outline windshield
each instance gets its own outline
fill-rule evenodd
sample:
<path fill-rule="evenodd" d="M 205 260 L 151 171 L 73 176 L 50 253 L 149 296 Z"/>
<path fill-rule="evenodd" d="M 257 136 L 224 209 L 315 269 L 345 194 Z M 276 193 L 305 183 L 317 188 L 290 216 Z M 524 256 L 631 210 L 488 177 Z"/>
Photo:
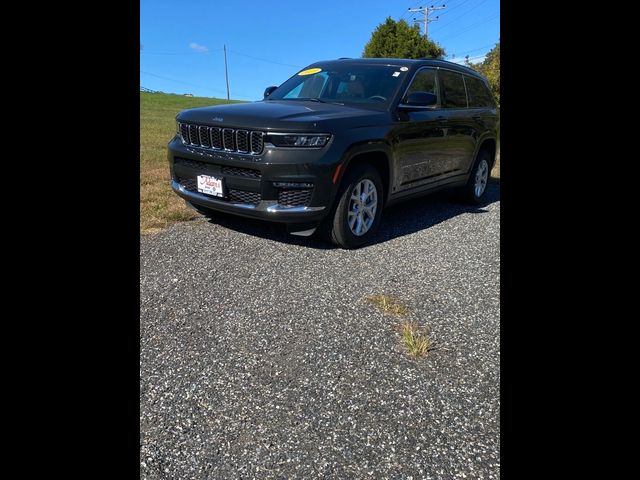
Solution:
<path fill-rule="evenodd" d="M 269 96 L 266 100 L 288 100 L 295 101 L 307 100 L 331 103 L 387 106 L 406 74 L 407 68 L 389 65 L 361 65 L 345 64 L 305 69 L 292 77 L 285 82 Z"/>

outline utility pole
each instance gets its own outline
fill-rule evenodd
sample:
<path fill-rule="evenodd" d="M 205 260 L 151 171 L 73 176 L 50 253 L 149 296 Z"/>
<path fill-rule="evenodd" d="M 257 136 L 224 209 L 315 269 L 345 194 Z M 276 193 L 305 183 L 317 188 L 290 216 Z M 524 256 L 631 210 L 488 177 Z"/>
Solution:
<path fill-rule="evenodd" d="M 430 22 L 438 20 L 438 16 L 435 17 L 435 19 L 430 19 L 429 16 L 430 13 L 437 10 L 444 9 L 446 5 L 444 4 L 441 6 L 436 6 L 432 5 L 428 7 L 410 8 L 407 10 L 410 12 L 419 12 L 424 14 L 424 20 L 418 20 L 414 18 L 414 22 L 422 22 L 424 26 L 423 34 L 426 39 L 427 37 L 427 30 L 428 32 L 427 26 Z"/>
<path fill-rule="evenodd" d="M 225 71 L 226 82 L 227 92 L 227 100 L 229 100 L 230 99 L 229 88 L 228 69 L 227 68 L 227 62 L 226 43 L 224 46 L 224 51 Z"/>

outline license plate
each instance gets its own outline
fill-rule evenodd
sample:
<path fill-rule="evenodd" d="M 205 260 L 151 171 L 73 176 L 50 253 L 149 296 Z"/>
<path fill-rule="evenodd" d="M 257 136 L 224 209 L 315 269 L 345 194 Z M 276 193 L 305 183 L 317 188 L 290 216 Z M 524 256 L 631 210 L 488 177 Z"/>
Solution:
<path fill-rule="evenodd" d="M 222 179 L 206 175 L 197 175 L 197 190 L 202 193 L 214 196 L 220 197 L 224 196 L 223 192 L 223 188 Z"/>

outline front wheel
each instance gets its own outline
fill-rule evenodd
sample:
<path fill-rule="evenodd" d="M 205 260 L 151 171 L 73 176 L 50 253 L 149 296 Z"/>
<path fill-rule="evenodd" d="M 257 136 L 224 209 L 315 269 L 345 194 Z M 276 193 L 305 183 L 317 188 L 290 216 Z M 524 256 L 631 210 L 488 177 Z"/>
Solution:
<path fill-rule="evenodd" d="M 361 164 L 354 167 L 347 172 L 338 193 L 336 206 L 326 220 L 323 229 L 326 237 L 335 244 L 346 249 L 358 248 L 368 242 L 378 228 L 383 202 L 383 191 L 381 178 L 377 170 L 369 164 Z"/>

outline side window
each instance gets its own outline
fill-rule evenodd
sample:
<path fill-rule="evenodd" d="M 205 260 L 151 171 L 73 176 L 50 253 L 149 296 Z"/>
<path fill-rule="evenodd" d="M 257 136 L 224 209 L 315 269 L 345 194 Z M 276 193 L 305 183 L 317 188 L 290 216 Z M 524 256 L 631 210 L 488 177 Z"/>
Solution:
<path fill-rule="evenodd" d="M 485 83 L 476 77 L 464 76 L 465 81 L 469 98 L 469 108 L 491 108 L 495 106 L 492 96 Z"/>
<path fill-rule="evenodd" d="M 440 70 L 439 73 L 440 82 L 442 90 L 442 104 L 444 108 L 467 108 L 467 102 L 466 91 L 462 74 L 445 70 Z"/>
<path fill-rule="evenodd" d="M 407 95 L 418 91 L 423 92 L 431 93 L 437 96 L 436 83 L 435 70 L 431 69 L 423 69 L 418 72 L 412 82 L 407 91 Z"/>

